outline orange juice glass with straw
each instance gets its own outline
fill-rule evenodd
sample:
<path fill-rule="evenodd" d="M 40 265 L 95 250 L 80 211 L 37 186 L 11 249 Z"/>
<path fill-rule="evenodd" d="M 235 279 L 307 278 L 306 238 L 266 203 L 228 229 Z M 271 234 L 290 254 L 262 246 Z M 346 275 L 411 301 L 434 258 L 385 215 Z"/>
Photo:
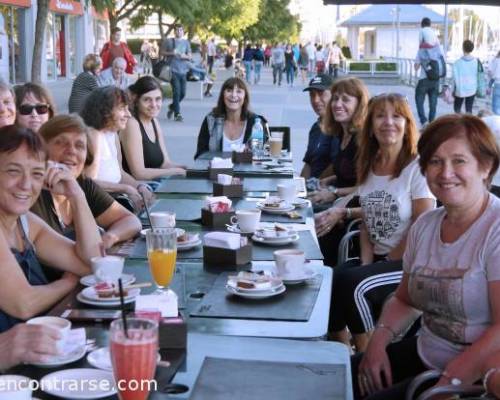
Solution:
<path fill-rule="evenodd" d="M 157 292 L 161 294 L 166 292 L 173 279 L 175 271 L 176 259 L 177 252 L 176 248 L 177 238 L 176 232 L 174 228 L 163 228 L 159 229 L 152 229 L 147 231 L 146 236 L 148 258 L 151 274 L 157 286 Z"/>

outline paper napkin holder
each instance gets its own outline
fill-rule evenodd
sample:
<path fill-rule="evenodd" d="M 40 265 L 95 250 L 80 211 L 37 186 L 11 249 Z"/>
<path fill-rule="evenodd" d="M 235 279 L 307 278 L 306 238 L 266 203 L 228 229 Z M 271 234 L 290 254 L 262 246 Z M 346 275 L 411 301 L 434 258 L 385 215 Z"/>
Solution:
<path fill-rule="evenodd" d="M 251 164 L 253 160 L 253 153 L 250 151 L 237 152 L 233 151 L 231 157 L 233 163 L 236 164 Z"/>
<path fill-rule="evenodd" d="M 228 249 L 216 247 L 207 246 L 203 245 L 203 257 L 204 263 L 208 265 L 227 266 L 237 266 L 244 265 L 252 261 L 252 244 L 248 242 L 248 244 L 237 249 Z"/>
<path fill-rule="evenodd" d="M 216 181 L 217 181 L 219 173 L 220 174 L 224 174 L 233 176 L 234 172 L 233 168 L 213 168 L 209 166 L 208 169 L 208 174 L 209 180 Z"/>
<path fill-rule="evenodd" d="M 219 213 L 215 213 L 205 208 L 201 208 L 201 221 L 202 225 L 208 227 L 212 229 L 219 229 L 226 230 L 226 224 L 231 224 L 231 217 L 235 215 L 234 210 L 226 212 Z"/>
<path fill-rule="evenodd" d="M 237 184 L 224 185 L 214 181 L 213 186 L 213 195 L 216 196 L 225 196 L 235 198 L 242 198 L 243 196 L 243 183 Z"/>
<path fill-rule="evenodd" d="M 183 349 L 187 348 L 187 324 L 182 315 L 179 313 L 178 317 L 168 318 L 161 318 L 159 325 L 159 349 Z"/>

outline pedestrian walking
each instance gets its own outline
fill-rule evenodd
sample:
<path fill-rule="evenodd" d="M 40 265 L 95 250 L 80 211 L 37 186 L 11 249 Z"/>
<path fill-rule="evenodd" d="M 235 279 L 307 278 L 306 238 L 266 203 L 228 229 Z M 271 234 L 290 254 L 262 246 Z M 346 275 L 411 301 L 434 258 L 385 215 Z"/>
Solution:
<path fill-rule="evenodd" d="M 465 109 L 466 113 L 472 113 L 473 102 L 477 91 L 478 73 L 480 64 L 479 60 L 471 55 L 474 48 L 473 42 L 469 40 L 464 40 L 462 47 L 464 55 L 453 64 L 453 75 L 454 89 L 453 93 L 454 99 L 454 109 L 455 113 L 460 113 L 464 99 L 465 101 Z"/>

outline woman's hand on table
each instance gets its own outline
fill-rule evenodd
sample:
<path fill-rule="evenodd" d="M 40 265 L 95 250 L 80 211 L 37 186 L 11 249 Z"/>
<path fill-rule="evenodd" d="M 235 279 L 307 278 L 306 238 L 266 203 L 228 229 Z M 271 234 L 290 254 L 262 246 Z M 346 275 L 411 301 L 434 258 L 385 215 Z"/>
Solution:
<path fill-rule="evenodd" d="M 136 187 L 140 197 L 141 195 L 144 197 L 146 204 L 143 206 L 149 206 L 154 202 L 155 198 L 154 194 L 150 189 L 148 185 L 144 184 L 140 184 Z"/>
<path fill-rule="evenodd" d="M 171 175 L 174 176 L 181 176 L 185 177 L 187 172 L 186 173 L 186 169 L 181 167 L 172 167 L 171 169 L 170 167 Z"/>
<path fill-rule="evenodd" d="M 109 249 L 118 242 L 119 242 L 120 238 L 115 234 L 111 232 L 106 232 L 102 234 L 101 238 L 103 246 L 105 250 Z"/>
<path fill-rule="evenodd" d="M 132 202 L 133 203 L 136 210 L 140 210 L 144 207 L 144 203 L 142 198 L 141 195 L 137 189 L 132 186 L 128 185 L 126 185 L 124 192 Z"/>
<path fill-rule="evenodd" d="M 336 199 L 336 195 L 332 192 L 326 189 L 321 189 L 323 190 L 313 192 L 308 196 L 311 201 L 315 204 L 321 204 L 331 202 L 335 200 Z"/>
<path fill-rule="evenodd" d="M 38 325 L 18 324 L 0 335 L 0 369 L 5 370 L 21 363 L 32 363 L 45 361 L 48 357 L 53 356 L 58 354 L 57 345 L 57 341 L 61 339 L 60 333 L 54 329 L 44 325 Z"/>
<path fill-rule="evenodd" d="M 331 231 L 336 224 L 343 220 L 343 216 L 342 209 L 336 208 L 331 208 L 325 211 L 315 214 L 314 218 L 315 222 L 315 228 L 317 236 L 320 237 L 325 235 Z"/>

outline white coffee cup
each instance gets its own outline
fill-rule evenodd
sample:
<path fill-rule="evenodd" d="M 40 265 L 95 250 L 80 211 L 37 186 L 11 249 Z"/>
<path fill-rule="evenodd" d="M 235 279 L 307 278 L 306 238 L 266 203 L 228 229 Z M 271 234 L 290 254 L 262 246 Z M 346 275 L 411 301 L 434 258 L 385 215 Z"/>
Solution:
<path fill-rule="evenodd" d="M 303 251 L 290 249 L 291 250 L 282 250 L 274 251 L 273 255 L 275 260 L 276 266 L 279 276 L 286 276 L 290 277 L 297 276 L 301 275 L 304 267 L 305 259 L 305 254 Z"/>
<path fill-rule="evenodd" d="M 174 228 L 176 224 L 176 217 L 175 213 L 171 212 L 153 212 L 149 214 L 151 215 L 150 216 L 152 227 L 153 228 Z"/>
<path fill-rule="evenodd" d="M 231 224 L 238 224 L 241 231 L 250 233 L 255 231 L 258 227 L 260 220 L 261 215 L 261 211 L 256 209 L 251 209 L 247 210 L 236 210 L 235 215 L 231 217 Z"/>
<path fill-rule="evenodd" d="M 42 316 L 33 318 L 27 321 L 27 324 L 48 326 L 56 330 L 60 333 L 61 337 L 57 343 L 57 347 L 59 351 L 63 351 L 65 345 L 71 329 L 71 322 L 65 318 L 50 316 Z"/>
<path fill-rule="evenodd" d="M 111 282 L 116 282 L 121 276 L 123 272 L 124 264 L 124 258 L 116 256 L 107 255 L 103 257 L 102 256 L 96 257 L 91 258 L 91 266 L 93 273 L 96 278 L 97 282 L 102 282 L 106 281 Z"/>
<path fill-rule="evenodd" d="M 295 198 L 296 198 L 297 190 L 295 182 L 291 182 L 277 185 L 278 196 L 286 202 L 288 203 L 292 203 Z"/>
<path fill-rule="evenodd" d="M 233 177 L 231 175 L 225 174 L 218 174 L 217 177 L 217 181 L 219 184 L 226 185 L 230 185 L 232 181 Z"/>
<path fill-rule="evenodd" d="M 0 400 L 28 400 L 32 399 L 32 387 L 30 378 L 25 376 L 17 375 L 0 375 Z"/>

